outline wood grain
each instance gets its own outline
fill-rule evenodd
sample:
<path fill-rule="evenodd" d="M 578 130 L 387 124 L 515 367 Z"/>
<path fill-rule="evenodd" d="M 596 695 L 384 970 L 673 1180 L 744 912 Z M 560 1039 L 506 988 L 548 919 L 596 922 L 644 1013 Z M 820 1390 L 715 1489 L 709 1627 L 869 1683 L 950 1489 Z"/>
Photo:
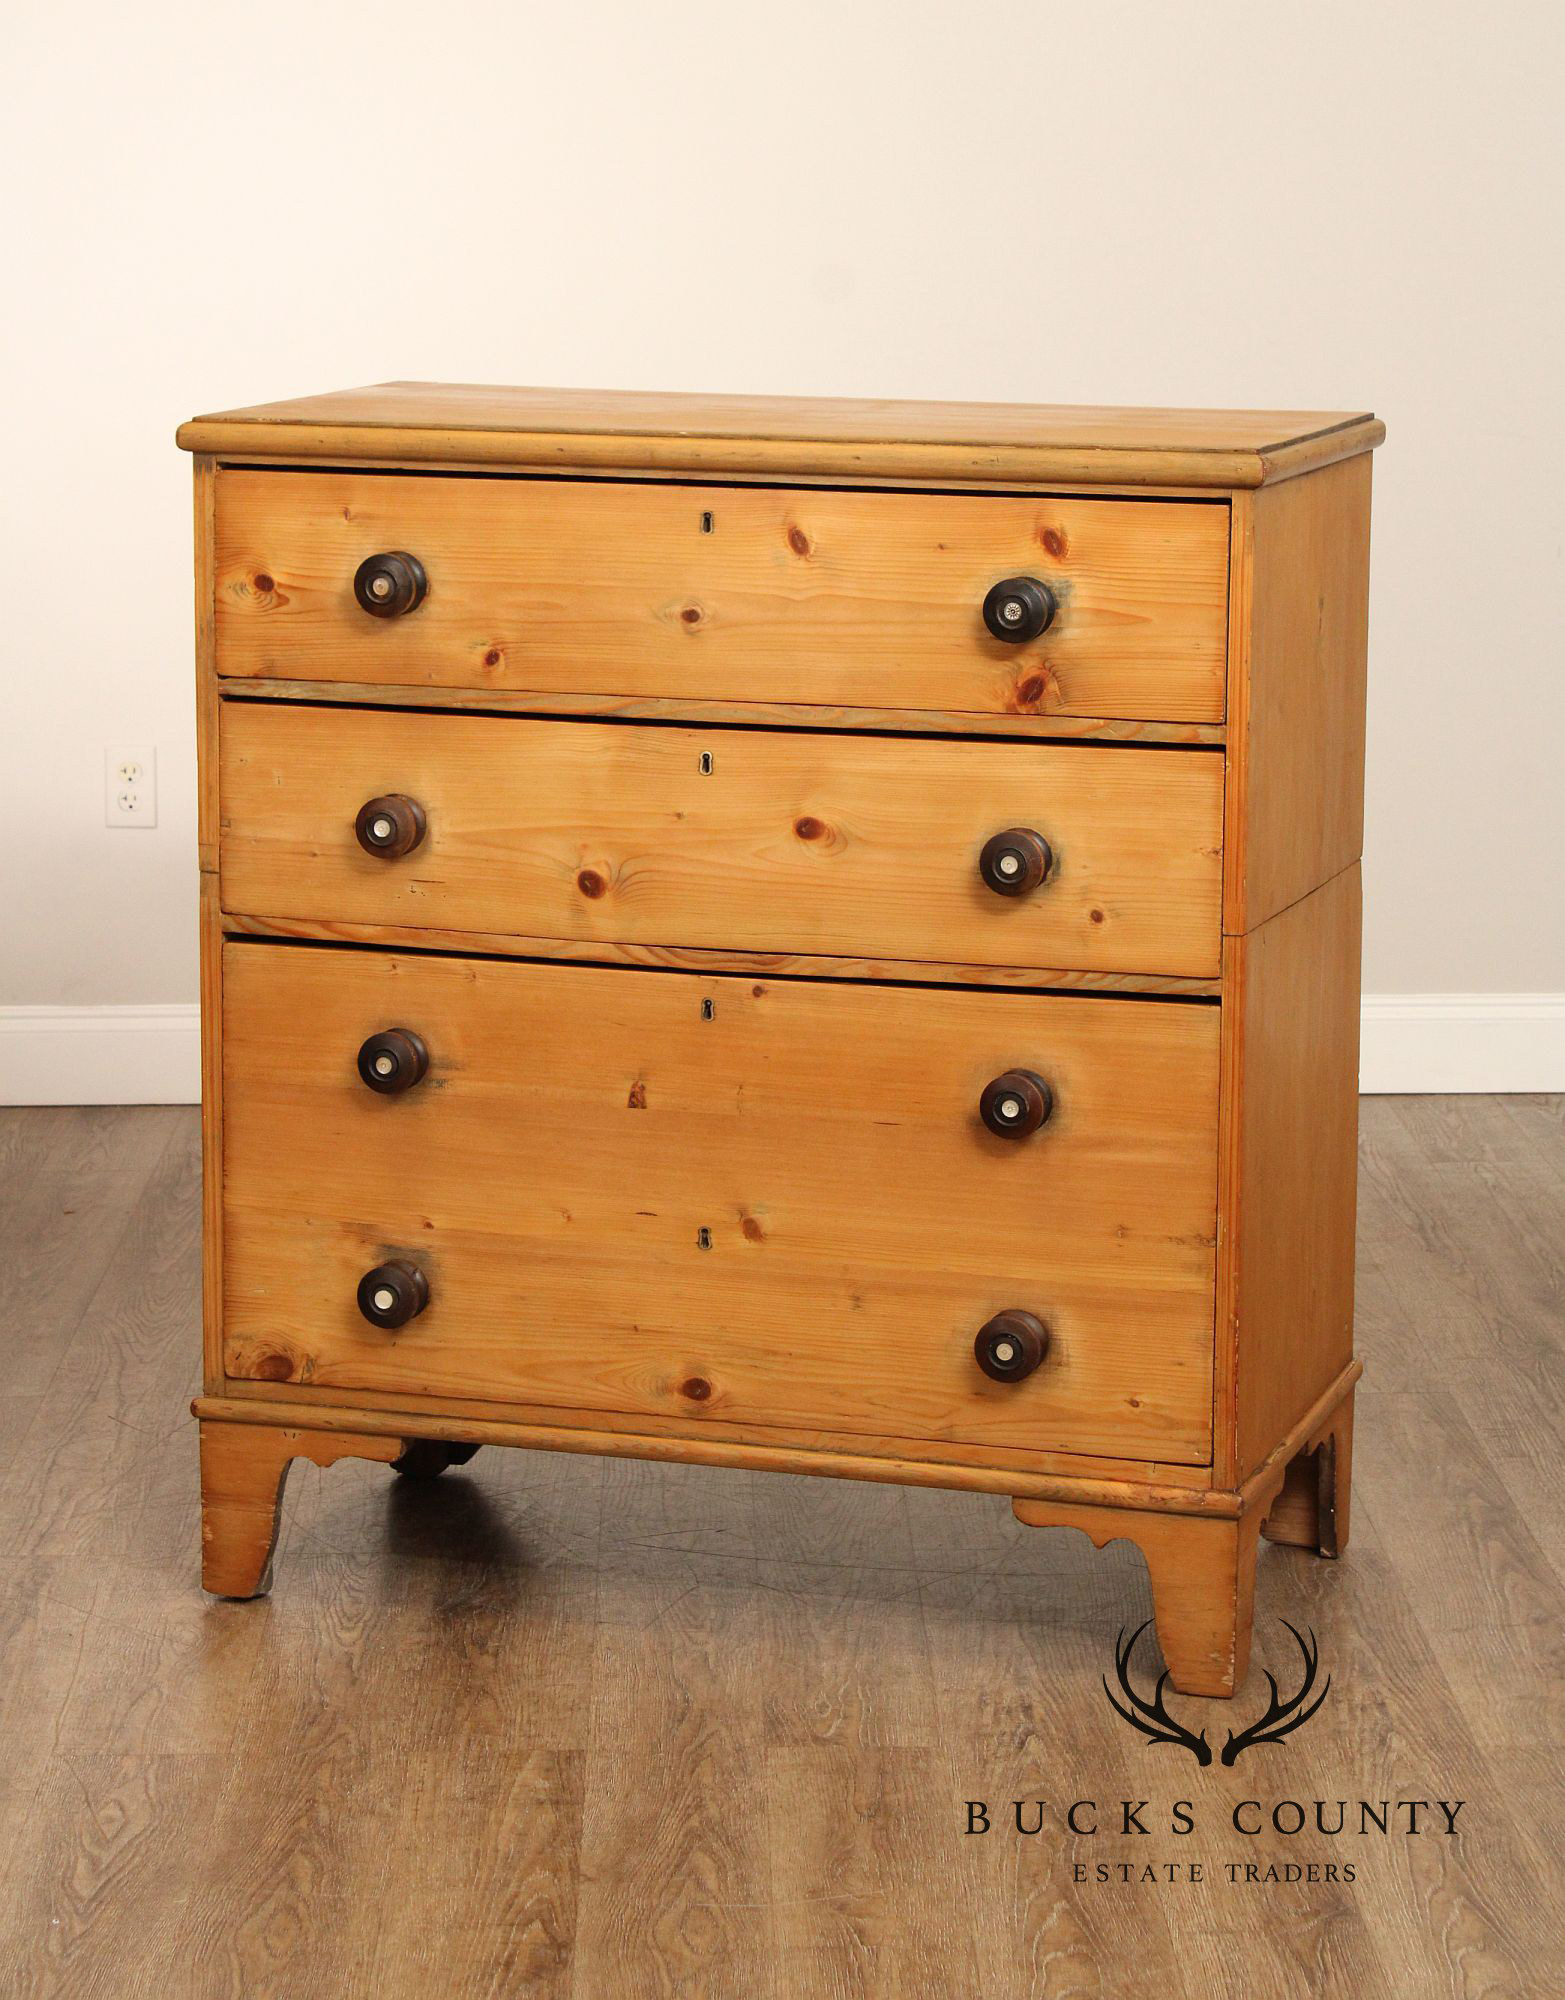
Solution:
<path fill-rule="evenodd" d="M 1201 411 L 637 393 L 404 382 L 335 392 L 208 415 L 181 426 L 177 440 L 184 448 L 236 455 L 382 459 L 743 474 L 784 473 L 879 478 L 1058 480 L 1247 487 L 1376 446 L 1385 427 L 1364 413 Z"/>
<path fill-rule="evenodd" d="M 204 455 L 193 459 L 195 680 L 198 766 L 197 797 L 198 866 L 203 873 L 214 872 L 218 865 L 218 779 L 217 744 L 219 685 L 216 672 L 215 597 L 215 533 L 217 472 L 214 462 Z"/>
<path fill-rule="evenodd" d="M 683 729 L 230 703 L 222 743 L 223 909 L 313 922 L 498 933 L 597 944 L 1042 967 L 1210 978 L 1220 970 L 1222 768 L 1216 754 Z M 978 855 L 989 836 L 1016 824 L 1035 828 L 1055 850 L 1055 876 L 1029 896 L 996 896 L 978 876 Z M 398 862 L 365 853 L 354 836 L 354 817 L 366 799 L 391 792 L 416 798 L 429 823 L 421 846 Z"/>
<path fill-rule="evenodd" d="M 233 1379 L 226 1396 L 196 1398 L 193 1413 L 206 1420 L 312 1429 L 329 1419 L 334 1428 L 378 1436 L 417 1438 L 662 1461 L 1068 1502 L 1078 1505 L 1237 1518 L 1272 1491 L 1299 1453 L 1314 1450 L 1322 1425 L 1342 1423 L 1340 1411 L 1363 1370 L 1355 1360 L 1236 1490 L 1212 1486 L 1210 1467 L 935 1440 L 856 1436 L 827 1430 L 789 1431 L 704 1418 L 699 1425 L 639 1413 L 632 1427 L 601 1428 L 601 1414 L 586 1410 L 393 1392 L 356 1392 L 350 1404 L 339 1390 Z"/>
<path fill-rule="evenodd" d="M 1215 1457 L 1222 1483 L 1243 1479 L 1347 1364 L 1353 1352 L 1353 1265 L 1359 1012 L 1360 878 L 1356 865 L 1291 909 L 1225 946 L 1217 1361 L 1219 1425 Z"/>
<path fill-rule="evenodd" d="M 748 973 L 770 978 L 844 979 L 910 984 L 1160 995 L 1187 999 L 1220 997 L 1222 979 L 1022 965 L 980 964 L 860 956 L 634 944 L 613 940 L 543 938 L 522 933 L 447 930 L 431 926 L 353 923 L 339 920 L 228 912 L 220 920 L 225 935 L 366 945 L 518 959 L 606 964 L 701 973 Z"/>
<path fill-rule="evenodd" d="M 1351 1476 L 1354 1402 L 1351 1388 L 1326 1425 L 1289 1461 L 1284 1483 L 1262 1523 L 1262 1534 L 1272 1542 L 1311 1549 L 1323 1556 L 1337 1559 L 1347 1547 L 1350 1531 Z"/>
<path fill-rule="evenodd" d="M 1371 459 L 1366 455 L 1235 502 L 1226 846 L 1225 930 L 1239 932 L 1254 928 L 1353 864 L 1362 852 Z"/>
<path fill-rule="evenodd" d="M 454 1399 L 420 1396 L 415 1410 L 394 1392 L 312 1392 L 310 1385 L 234 1381 L 225 1397 L 198 1396 L 191 1407 L 200 1420 L 306 1429 L 330 1421 L 335 1428 L 374 1437 L 437 1439 L 531 1450 L 696 1466 L 745 1473 L 784 1473 L 810 1477 L 1058 1501 L 1107 1509 L 1129 1508 L 1226 1518 L 1243 1511 L 1237 1495 L 1209 1487 L 1203 1468 L 1163 1464 L 1150 1467 L 1159 1483 L 1149 1483 L 1140 1464 L 1065 1453 L 1035 1452 L 924 1439 L 865 1438 L 760 1425 L 680 1424 L 639 1415 L 605 1428 L 602 1413 L 564 1409 L 552 1413 L 501 1399 L 458 1415 L 443 1406 Z M 1113 1476 L 1116 1463 L 1127 1476 Z"/>
<path fill-rule="evenodd" d="M 220 963 L 222 933 L 218 877 L 220 842 L 219 756 L 220 708 L 216 663 L 214 555 L 216 504 L 216 466 L 209 456 L 193 459 L 195 578 L 195 635 L 198 903 L 196 912 L 201 1013 L 201 1076 L 203 1203 L 202 1345 L 204 1386 L 210 1394 L 222 1388 L 222 1229 L 221 1224 L 222 1098 Z"/>
<path fill-rule="evenodd" d="M 293 1460 L 302 1456 L 325 1468 L 344 1456 L 391 1462 L 402 1449 L 400 1440 L 354 1434 L 204 1422 L 201 1429 L 203 1587 L 218 1596 L 247 1599 L 268 1590 L 286 1477 Z"/>
<path fill-rule="evenodd" d="M 1203 1462 L 1209 1455 L 1218 1021 L 1210 1007 L 726 980 L 586 968 L 545 968 L 239 943 L 225 948 L 226 1358 L 230 1376 L 756 1421 Z M 972 1361 L 973 1335 L 993 1311 L 1036 1307 L 1054 1334 L 1049 1360 L 1026 1384 L 990 1385 Z M 1017 1063 L 1049 1076 L 1059 1109 L 1035 1141 L 1017 1145 L 985 1133 L 975 1109 L 984 1082 Z M 359 1275 L 392 1252 L 428 1266 L 434 1302 L 394 1338 L 366 1325 L 353 1304 Z M 380 1098 L 358 1083 L 353 1054 L 370 1031 L 410 1025 L 431 1048 L 430 1080 L 403 1098 Z"/>
<path fill-rule="evenodd" d="M 402 1435 L 689 1462 L 1003 1493 L 1025 1492 L 1191 1510 L 1225 1511 L 1232 1494 L 1210 1487 L 1210 1467 L 930 1438 L 872 1437 L 818 1427 L 789 1433 L 782 1444 L 776 1427 L 703 1416 L 696 1430 L 687 1419 L 638 1414 L 632 1430 L 604 1430 L 601 1412 L 564 1405 L 384 1391 L 358 1392 L 345 1404 L 342 1392 L 299 1382 L 282 1385 L 235 1379 L 222 1397 L 202 1397 L 197 1413 L 232 1421 L 284 1421 L 308 1428 L 328 1405 L 335 1426 Z"/>
<path fill-rule="evenodd" d="M 223 1246 L 222 1227 L 223 1118 L 221 968 L 223 933 L 216 874 L 201 874 L 197 920 L 202 1033 L 203 1252 L 202 1335 L 205 1387 L 214 1394 L 222 1387 Z"/>
<path fill-rule="evenodd" d="M 1228 514 L 1219 503 L 755 489 L 223 470 L 217 492 L 216 627 L 221 674 L 597 694 L 1048 716 L 1053 713 L 1211 723 L 1223 719 L 1228 582 Z M 1016 646 L 991 638 L 981 619 L 986 591 L 1011 574 L 1035 575 L 1057 592 L 1059 613 L 1039 641 Z M 409 549 L 429 575 L 428 600 L 403 618 L 370 618 L 353 599 L 353 573 L 369 554 Z"/>
<path fill-rule="evenodd" d="M 1183 1693 L 1220 1698 L 1230 1697 L 1246 1678 L 1252 1637 L 1258 1509 L 1235 1518 L 1215 1519 L 1184 1515 L 1154 1514 L 1018 1499 L 1013 1503 L 1017 1519 L 1032 1527 L 1070 1527 L 1082 1531 L 1098 1548 L 1121 1538 L 1136 1543 L 1145 1558 L 1151 1585 L 1158 1641 L 1173 1687 Z"/>
<path fill-rule="evenodd" d="M 1028 1526 L 1079 1528 L 1099 1549 L 1116 1539 L 1134 1542 L 1146 1562 L 1159 1644 L 1173 1686 L 1183 1693 L 1229 1698 L 1245 1682 L 1251 1647 L 1259 1536 L 1336 1557 L 1347 1542 L 1354 1370 L 1296 1427 L 1288 1443 L 1274 1452 L 1246 1481 L 1233 1511 L 1225 1514 L 1148 1510 L 1023 1497 L 1013 1499 L 1015 1516 Z"/>
<path fill-rule="evenodd" d="M 797 728 L 878 730 L 902 734 L 954 734 L 1025 741 L 1085 740 L 1156 745 L 1222 746 L 1226 733 L 1223 722 L 1185 722 L 1075 715 L 983 714 L 967 711 L 891 708 L 727 699 L 697 699 L 486 688 L 480 693 L 463 687 L 405 686 L 377 680 L 372 690 L 375 705 L 488 713 Z M 219 683 L 224 702 L 277 700 L 356 705 L 364 696 L 353 684 L 282 676 Z"/>

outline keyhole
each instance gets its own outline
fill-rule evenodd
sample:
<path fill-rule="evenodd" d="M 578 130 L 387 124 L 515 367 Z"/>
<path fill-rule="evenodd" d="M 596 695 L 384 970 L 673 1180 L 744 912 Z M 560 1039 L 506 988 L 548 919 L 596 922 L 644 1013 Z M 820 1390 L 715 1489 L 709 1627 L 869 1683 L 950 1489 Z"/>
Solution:
<path fill-rule="evenodd" d="M 711 998 L 704 998 L 701 1002 L 701 1020 L 710 1021 L 715 1017 L 715 1001 Z"/>
<path fill-rule="evenodd" d="M 702 751 L 699 756 L 699 769 L 701 774 L 710 775 L 713 770 L 713 754 L 708 751 Z"/>
<path fill-rule="evenodd" d="M 700 517 L 700 531 L 704 534 L 712 534 L 714 527 L 714 517 L 711 511 L 703 511 Z"/>
<path fill-rule="evenodd" d="M 712 1246 L 711 1230 L 707 1227 L 703 1226 L 697 1229 L 697 1247 L 702 1250 L 710 1250 Z"/>

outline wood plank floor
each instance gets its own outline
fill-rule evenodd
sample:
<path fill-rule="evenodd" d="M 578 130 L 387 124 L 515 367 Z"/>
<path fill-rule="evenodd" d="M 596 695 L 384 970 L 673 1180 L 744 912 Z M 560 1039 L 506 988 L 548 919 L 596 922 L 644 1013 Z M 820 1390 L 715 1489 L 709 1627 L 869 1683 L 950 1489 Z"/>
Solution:
<path fill-rule="evenodd" d="M 1292 1672 L 1283 1618 L 1315 1628 L 1333 1684 L 1325 1707 L 1297 1736 L 1224 1767 L 1144 1743 L 1110 1713 L 1100 1684 L 1117 1630 L 1148 1615 L 1139 1556 L 1017 1526 L 1002 1501 L 755 1474 L 495 1451 L 423 1490 L 364 1463 L 293 1470 L 273 1597 L 248 1606 L 207 1601 L 196 1586 L 197 1151 L 195 1113 L 184 1109 L 0 1111 L 0 1312 L 8 1369 L 0 1426 L 0 1995 L 85 1999 L 711 1996 L 711 2000 L 1088 1996 L 1528 1996 L 1561 1994 L 1565 1713 L 1564 1305 L 1565 1101 L 1515 1098 L 1365 1101 L 1358 1312 L 1362 1355 L 1353 1544 L 1341 1565 L 1263 1547 L 1256 1669 L 1238 1705 L 1175 1702 L 1217 1742 L 1262 1705 L 1261 1665 Z M 1230 1815 L 1240 1800 L 1350 1801 L 1348 1834 L 1236 1833 Z M 1456 1836 L 1357 1833 L 1357 1800 L 1464 1800 Z M 1205 1880 L 1118 1881 L 1113 1871 L 1195 1863 Z M 1061 1830 L 1073 1799 L 1097 1800 L 1098 1836 Z M 1036 1837 L 1011 1829 L 1011 1800 L 1047 1801 Z M 966 1800 L 989 1800 L 996 1830 L 967 1837 Z M 1120 1800 L 1145 1801 L 1146 1836 L 1120 1831 Z M 1189 1800 L 1195 1832 L 1169 1831 L 1174 1800 Z"/>

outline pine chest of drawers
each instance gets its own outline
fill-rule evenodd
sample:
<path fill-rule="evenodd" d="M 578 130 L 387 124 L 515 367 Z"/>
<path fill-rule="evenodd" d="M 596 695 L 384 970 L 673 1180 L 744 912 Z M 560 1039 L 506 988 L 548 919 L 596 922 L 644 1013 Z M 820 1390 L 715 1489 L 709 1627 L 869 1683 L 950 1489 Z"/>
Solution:
<path fill-rule="evenodd" d="M 180 432 L 196 468 L 206 1191 L 205 1394 L 199 1399 L 206 1587 L 236 1597 L 265 1589 L 287 1465 L 357 1455 L 427 1476 L 489 1444 L 623 1454 L 979 1490 L 1009 1497 L 1021 1519 L 1140 1545 L 1174 1686 L 1227 1695 L 1245 1675 L 1258 1534 L 1336 1554 L 1346 1540 L 1351 1418 L 1359 891 L 1370 456 L 1383 428 L 1368 416 L 1104 411 L 604 395 L 400 384 L 202 417 Z"/>

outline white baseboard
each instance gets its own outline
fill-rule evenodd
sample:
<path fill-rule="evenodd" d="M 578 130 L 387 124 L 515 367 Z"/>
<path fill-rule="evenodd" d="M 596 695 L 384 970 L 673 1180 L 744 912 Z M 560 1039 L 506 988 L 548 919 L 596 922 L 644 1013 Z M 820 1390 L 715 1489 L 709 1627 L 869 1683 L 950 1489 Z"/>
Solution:
<path fill-rule="evenodd" d="M 199 1009 L 193 1002 L 138 1005 L 0 1007 L 0 1105 L 184 1104 L 200 1101 Z"/>
<path fill-rule="evenodd" d="M 1361 1089 L 1368 1094 L 1565 1092 L 1565 993 L 1366 994 L 1362 1010 Z M 199 1014 L 193 1003 L 163 1005 L 0 1008 L 0 1105 L 195 1103 L 199 1100 Z"/>
<path fill-rule="evenodd" d="M 1360 1072 L 1361 1090 L 1368 1094 L 1479 1093 L 1544 1093 L 1565 1091 L 1565 993 L 1446 993 L 1365 995 L 1362 1003 Z"/>

